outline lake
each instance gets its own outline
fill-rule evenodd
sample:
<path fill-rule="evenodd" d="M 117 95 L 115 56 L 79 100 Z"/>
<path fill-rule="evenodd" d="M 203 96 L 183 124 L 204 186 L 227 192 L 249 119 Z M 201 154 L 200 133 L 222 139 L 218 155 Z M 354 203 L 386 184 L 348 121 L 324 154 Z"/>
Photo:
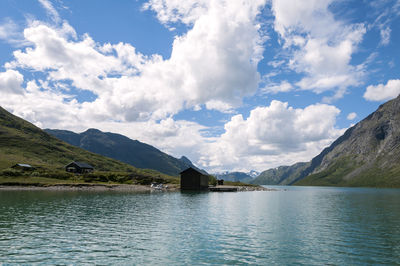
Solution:
<path fill-rule="evenodd" d="M 199 193 L 163 192 L 141 193 L 65 191 L 0 191 L 0 262 L 22 264 L 80 264 L 84 263 L 115 264 L 159 264 L 163 265 L 234 264 L 337 264 L 400 264 L 400 189 L 335 188 L 315 187 L 276 187 L 278 191 L 211 193 Z"/>

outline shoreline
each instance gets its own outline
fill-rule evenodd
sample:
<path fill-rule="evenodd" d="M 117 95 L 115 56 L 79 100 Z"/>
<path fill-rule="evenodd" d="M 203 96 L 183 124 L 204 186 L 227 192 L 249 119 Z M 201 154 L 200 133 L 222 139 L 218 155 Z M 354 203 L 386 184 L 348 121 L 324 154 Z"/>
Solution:
<path fill-rule="evenodd" d="M 105 191 L 128 192 L 150 192 L 154 191 L 167 192 L 173 192 L 180 191 L 179 186 L 174 184 L 168 184 L 167 188 L 160 189 L 156 189 L 146 185 L 115 184 L 89 184 L 85 183 L 71 184 L 42 184 L 38 183 L 32 184 L 20 184 L 16 183 L 14 184 L 10 183 L 8 184 L 0 184 L 0 191 L 91 191 L 100 192 Z M 272 189 L 261 187 L 237 186 L 238 192 L 255 191 L 277 191 L 276 189 Z"/>
<path fill-rule="evenodd" d="M 109 191 L 132 192 L 140 192 L 163 191 L 175 191 L 180 190 L 175 186 L 170 184 L 167 188 L 160 190 L 155 189 L 145 185 L 114 184 L 90 184 L 81 183 L 77 184 L 0 184 L 0 191 L 10 190 L 13 191 L 68 191 Z"/>

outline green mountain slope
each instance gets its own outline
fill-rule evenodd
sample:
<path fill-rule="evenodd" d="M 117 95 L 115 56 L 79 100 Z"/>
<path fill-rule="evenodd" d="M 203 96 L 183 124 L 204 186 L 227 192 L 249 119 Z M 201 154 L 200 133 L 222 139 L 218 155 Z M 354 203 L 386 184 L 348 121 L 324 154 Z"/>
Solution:
<path fill-rule="evenodd" d="M 389 187 L 400 187 L 400 96 L 380 106 L 376 111 L 360 122 L 346 131 L 344 135 L 334 142 L 331 146 L 327 148 L 319 155 L 313 159 L 309 168 L 305 170 L 306 177 L 295 184 L 298 185 L 321 185 L 354 186 Z"/>
<path fill-rule="evenodd" d="M 106 133 L 96 129 L 91 129 L 79 134 L 70 131 L 62 130 L 56 130 L 46 129 L 45 131 L 61 140 L 73 145 L 95 153 L 115 159 L 129 164 L 139 168 L 153 169 L 168 175 L 177 176 L 182 171 L 190 167 L 197 168 L 185 157 L 178 159 L 173 157 L 161 151 L 150 145 L 134 140 L 122 135 L 113 133 Z"/>
<path fill-rule="evenodd" d="M 39 128 L 28 122 L 11 114 L 0 107 L 0 170 L 6 169 L 17 163 L 23 163 L 30 164 L 43 171 L 60 173 L 64 172 L 64 166 L 72 161 L 82 161 L 90 164 L 94 167 L 96 171 L 115 172 L 124 172 L 129 173 L 133 176 L 152 176 L 167 177 L 155 171 L 138 169 L 125 163 L 96 154 L 68 144 L 50 135 Z"/>
<path fill-rule="evenodd" d="M 256 178 L 250 182 L 251 184 L 264 185 L 287 185 L 291 183 L 298 178 L 303 170 L 306 169 L 309 163 L 297 163 L 291 166 L 282 166 L 264 171 Z"/>

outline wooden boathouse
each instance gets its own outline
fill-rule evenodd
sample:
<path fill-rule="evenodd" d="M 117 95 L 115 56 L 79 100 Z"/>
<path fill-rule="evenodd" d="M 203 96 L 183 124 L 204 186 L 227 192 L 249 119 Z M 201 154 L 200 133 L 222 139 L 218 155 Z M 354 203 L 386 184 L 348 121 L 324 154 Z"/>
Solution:
<path fill-rule="evenodd" d="M 181 190 L 208 190 L 208 186 L 209 176 L 202 173 L 195 169 L 191 167 L 180 173 L 181 181 L 180 179 Z"/>

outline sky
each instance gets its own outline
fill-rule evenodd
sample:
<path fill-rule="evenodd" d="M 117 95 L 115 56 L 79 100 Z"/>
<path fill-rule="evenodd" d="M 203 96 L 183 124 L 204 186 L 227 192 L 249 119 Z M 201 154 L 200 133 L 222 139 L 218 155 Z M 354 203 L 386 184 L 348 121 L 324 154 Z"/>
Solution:
<path fill-rule="evenodd" d="M 301 0 L 147 0 L 108 0 L 2 0 L 0 6 L 0 106 L 42 128 L 61 129 L 82 132 L 90 128 L 122 134 L 154 146 L 178 158 L 184 154 L 198 166 L 212 173 L 224 171 L 260 171 L 279 166 L 308 161 L 328 146 L 348 128 L 366 117 L 386 101 L 396 97 L 400 92 L 400 20 L 400 0 Z"/>

